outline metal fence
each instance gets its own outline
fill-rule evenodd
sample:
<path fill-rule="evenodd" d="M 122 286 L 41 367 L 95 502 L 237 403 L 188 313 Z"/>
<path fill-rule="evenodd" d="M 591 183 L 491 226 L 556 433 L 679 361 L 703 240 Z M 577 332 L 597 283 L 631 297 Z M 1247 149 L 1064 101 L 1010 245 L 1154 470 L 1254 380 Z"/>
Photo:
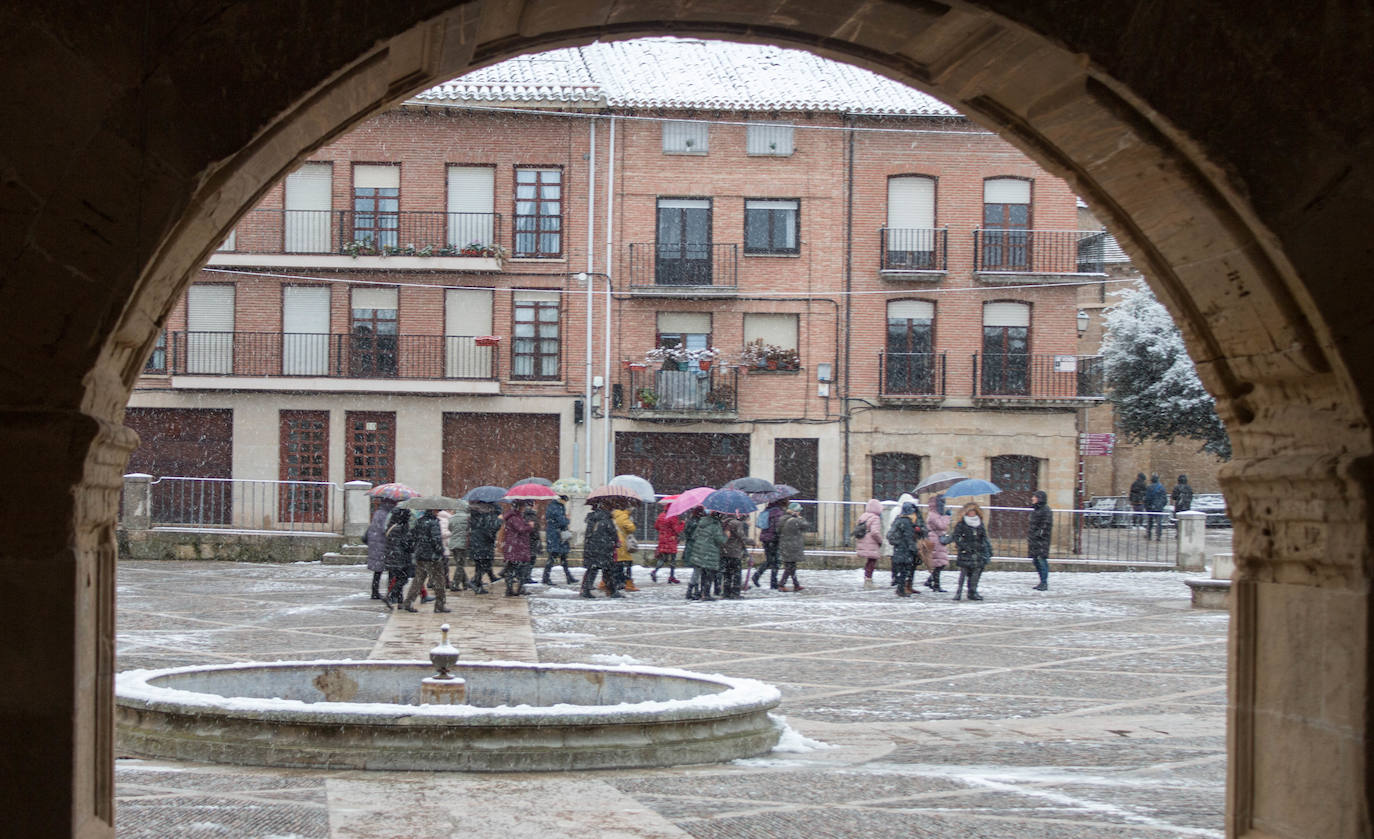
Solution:
<path fill-rule="evenodd" d="M 947 269 L 948 229 L 910 229 L 880 228 L 880 271 L 943 271 Z"/>
<path fill-rule="evenodd" d="M 1098 274 L 1104 271 L 1105 231 L 979 228 L 973 231 L 974 251 L 974 268 L 975 272 L 1047 274 Z"/>
<path fill-rule="evenodd" d="M 497 349 L 479 343 L 479 336 L 374 334 L 368 330 L 350 334 L 245 332 L 174 332 L 169 335 L 166 372 L 176 375 L 345 377 L 350 378 L 496 380 Z"/>
<path fill-rule="evenodd" d="M 351 210 L 291 210 L 257 209 L 248 212 L 238 224 L 230 253 L 272 254 L 331 254 L 357 256 L 390 255 L 460 257 L 494 257 L 501 234 L 501 215 L 493 213 L 399 211 L 362 213 Z"/>
<path fill-rule="evenodd" d="M 737 286 L 738 245 L 731 243 L 656 243 L 630 243 L 629 248 L 631 288 L 638 288 L 672 286 L 733 288 Z"/>
<path fill-rule="evenodd" d="M 152 525 L 201 528 L 305 532 L 342 533 L 343 528 L 342 492 L 332 482 L 319 482 L 164 476 L 150 481 Z"/>

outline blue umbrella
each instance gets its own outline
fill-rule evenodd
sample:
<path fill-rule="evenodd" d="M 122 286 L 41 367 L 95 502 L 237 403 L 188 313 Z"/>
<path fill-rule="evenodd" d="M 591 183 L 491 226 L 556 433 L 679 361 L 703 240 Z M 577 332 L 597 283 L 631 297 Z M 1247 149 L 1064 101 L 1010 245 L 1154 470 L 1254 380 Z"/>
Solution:
<path fill-rule="evenodd" d="M 471 502 L 477 502 L 496 503 L 502 501 L 507 492 L 506 488 L 488 485 L 477 487 L 471 490 L 464 496 L 464 500 Z"/>
<path fill-rule="evenodd" d="M 749 514 L 754 512 L 757 504 L 745 493 L 737 490 L 724 489 L 716 491 L 705 497 L 701 505 L 708 511 L 732 514 Z"/>
<path fill-rule="evenodd" d="M 1000 488 L 991 482 L 979 479 L 965 479 L 954 484 L 945 489 L 943 493 L 947 499 L 972 496 L 997 494 L 1001 492 Z"/>

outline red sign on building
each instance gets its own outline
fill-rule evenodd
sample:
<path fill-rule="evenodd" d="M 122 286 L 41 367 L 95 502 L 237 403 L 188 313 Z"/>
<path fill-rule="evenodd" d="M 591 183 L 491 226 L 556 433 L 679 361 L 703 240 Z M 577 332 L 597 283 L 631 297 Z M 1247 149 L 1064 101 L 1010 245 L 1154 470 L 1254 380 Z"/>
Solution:
<path fill-rule="evenodd" d="M 1110 455 L 1113 451 L 1115 443 L 1115 433 L 1085 433 L 1080 436 L 1080 454 L 1087 456 L 1101 456 Z"/>

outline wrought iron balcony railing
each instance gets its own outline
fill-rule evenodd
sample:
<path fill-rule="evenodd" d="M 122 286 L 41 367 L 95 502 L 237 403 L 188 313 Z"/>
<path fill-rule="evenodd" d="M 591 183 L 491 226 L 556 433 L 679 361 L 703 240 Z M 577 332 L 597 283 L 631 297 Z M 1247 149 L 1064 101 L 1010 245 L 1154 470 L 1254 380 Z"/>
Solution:
<path fill-rule="evenodd" d="M 896 398 L 940 398 L 945 395 L 946 381 L 946 357 L 944 353 L 901 353 L 881 352 L 879 356 L 879 394 L 885 397 Z"/>
<path fill-rule="evenodd" d="M 1105 272 L 1106 231 L 1072 230 L 974 229 L 974 271 L 989 273 L 1045 274 L 1099 274 Z"/>
<path fill-rule="evenodd" d="M 624 378 L 627 384 L 623 397 L 623 407 L 640 416 L 675 416 L 699 414 L 732 414 L 738 411 L 738 372 L 733 368 L 724 368 L 714 364 L 710 370 L 699 370 L 694 363 L 691 369 L 660 369 L 631 367 Z"/>
<path fill-rule="evenodd" d="M 888 272 L 929 271 L 947 271 L 948 229 L 914 229 L 880 228 L 880 270 Z"/>
<path fill-rule="evenodd" d="M 494 213 L 462 213 L 409 211 L 362 213 L 351 210 L 322 210 L 318 211 L 257 209 L 247 213 L 236 228 L 232 248 L 220 253 L 331 255 L 367 256 L 379 255 L 491 257 L 497 255 L 501 232 L 501 216 Z"/>
<path fill-rule="evenodd" d="M 973 383 L 972 395 L 976 398 L 986 398 L 1031 401 L 1096 400 L 1104 398 L 1104 367 L 1100 356 L 1007 353 L 1003 354 L 975 353 L 972 357 Z"/>
<path fill-rule="evenodd" d="M 497 349 L 478 345 L 476 336 L 392 335 L 359 332 L 351 334 L 240 332 L 170 332 L 166 359 L 170 375 L 265 377 L 311 377 L 397 379 L 436 379 L 496 380 Z"/>
<path fill-rule="evenodd" d="M 738 245 L 726 243 L 677 244 L 663 243 L 631 243 L 629 247 L 631 288 L 664 290 L 719 289 L 733 290 L 737 285 Z"/>

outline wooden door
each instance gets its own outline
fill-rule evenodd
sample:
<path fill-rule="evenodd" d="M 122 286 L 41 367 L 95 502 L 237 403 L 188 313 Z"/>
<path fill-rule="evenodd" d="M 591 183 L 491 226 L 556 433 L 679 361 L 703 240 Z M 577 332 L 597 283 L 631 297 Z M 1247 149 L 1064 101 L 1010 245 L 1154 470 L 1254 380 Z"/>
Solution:
<path fill-rule="evenodd" d="M 991 458 L 992 481 L 1003 491 L 991 499 L 996 507 L 1031 507 L 1033 492 L 1038 488 L 1039 461 L 1036 457 L 1016 455 L 1005 455 Z M 990 514 L 989 534 L 992 538 L 1025 540 L 1027 534 L 1029 513 L 1023 512 L 1012 512 L 1001 510 Z"/>
<path fill-rule="evenodd" d="M 345 420 L 346 446 L 345 481 L 361 480 L 370 482 L 374 485 L 393 482 L 395 474 L 396 418 L 395 412 L 360 412 L 348 411 Z"/>
<path fill-rule="evenodd" d="M 818 495 L 819 440 L 815 438 L 778 438 L 774 446 L 774 482 L 788 484 L 800 490 L 798 499 L 816 500 Z M 802 515 L 808 522 L 808 529 L 814 530 L 817 526 L 818 504 L 803 504 Z"/>
<path fill-rule="evenodd" d="M 281 410 L 279 421 L 279 479 L 285 482 L 310 482 L 306 484 L 282 484 L 278 491 L 278 521 L 320 523 L 327 522 L 329 513 L 329 487 L 323 484 L 328 481 L 329 411 Z"/>
<path fill-rule="evenodd" d="M 559 477 L 560 451 L 560 417 L 555 414 L 446 413 L 442 421 L 443 494 L 458 498 L 474 487 L 484 485 L 510 486 L 522 478 L 540 476 L 554 481 Z"/>

